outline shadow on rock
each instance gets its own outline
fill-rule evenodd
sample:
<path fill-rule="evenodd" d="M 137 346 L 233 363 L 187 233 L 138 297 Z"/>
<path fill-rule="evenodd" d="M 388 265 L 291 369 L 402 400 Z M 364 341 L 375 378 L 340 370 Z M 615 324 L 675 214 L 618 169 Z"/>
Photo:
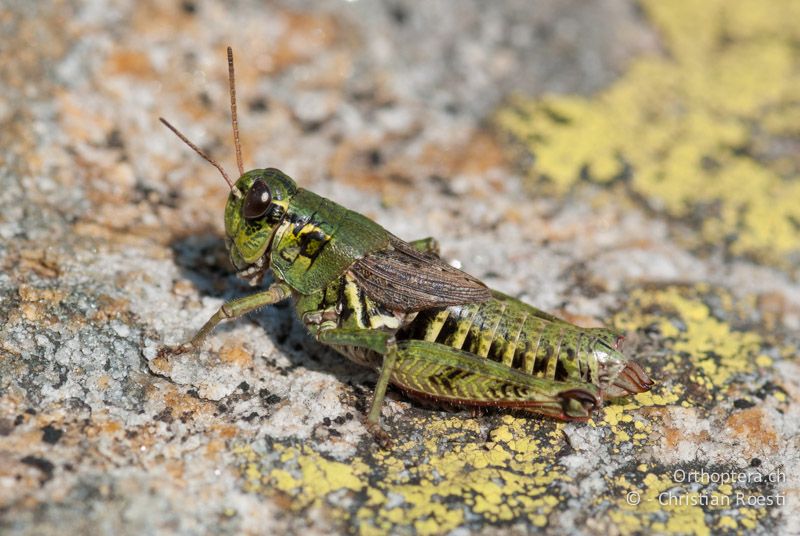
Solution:
<path fill-rule="evenodd" d="M 373 376 L 367 369 L 359 366 L 313 339 L 296 316 L 291 299 L 286 301 L 254 311 L 243 317 L 222 322 L 214 330 L 218 333 L 233 329 L 237 322 L 252 322 L 262 328 L 276 346 L 292 363 L 286 371 L 299 367 L 334 375 L 343 382 L 358 383 Z M 274 280 L 272 273 L 268 272 L 261 284 L 255 287 L 250 286 L 246 281 L 236 276 L 222 237 L 209 230 L 175 239 L 170 245 L 182 277 L 190 281 L 202 297 L 213 297 L 228 301 L 266 289 Z M 270 360 L 272 356 L 262 354 L 254 348 L 255 357 Z M 192 335 L 188 329 L 186 336 Z"/>

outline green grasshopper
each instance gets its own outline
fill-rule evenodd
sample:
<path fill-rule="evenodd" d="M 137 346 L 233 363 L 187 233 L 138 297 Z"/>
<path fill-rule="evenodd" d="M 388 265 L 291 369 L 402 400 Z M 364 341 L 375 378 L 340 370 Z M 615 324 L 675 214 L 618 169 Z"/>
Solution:
<path fill-rule="evenodd" d="M 287 175 L 273 168 L 244 171 L 239 140 L 232 50 L 227 48 L 233 134 L 240 177 L 233 183 L 221 165 L 203 152 L 167 121 L 159 119 L 191 148 L 218 169 L 230 187 L 225 213 L 226 243 L 237 274 L 257 286 L 270 268 L 275 280 L 266 290 L 224 303 L 189 342 L 160 350 L 161 356 L 195 350 L 218 323 L 293 297 L 297 313 L 312 336 L 355 362 L 378 370 L 378 380 L 365 426 L 382 442 L 389 441 L 380 426 L 381 408 L 389 382 L 411 396 L 450 406 L 500 407 L 518 409 L 567 420 L 586 420 L 606 399 L 644 392 L 654 384 L 642 368 L 619 353 L 622 335 L 605 328 L 581 328 L 486 287 L 481 281 L 447 264 L 438 255 L 437 243 L 429 238 L 406 243 L 370 219 L 296 185 Z"/>

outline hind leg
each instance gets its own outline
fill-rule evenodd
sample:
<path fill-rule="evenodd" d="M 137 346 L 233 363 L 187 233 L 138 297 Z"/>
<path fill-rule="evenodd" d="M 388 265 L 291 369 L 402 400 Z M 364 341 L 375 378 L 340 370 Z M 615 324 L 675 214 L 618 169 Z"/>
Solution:
<path fill-rule="evenodd" d="M 446 345 L 418 340 L 405 340 L 398 343 L 397 360 L 393 367 L 391 382 L 416 397 L 459 406 L 497 407 L 524 410 L 567 420 L 586 420 L 601 403 L 600 390 L 595 384 L 576 381 L 559 381 L 534 377 L 504 365 Z"/>

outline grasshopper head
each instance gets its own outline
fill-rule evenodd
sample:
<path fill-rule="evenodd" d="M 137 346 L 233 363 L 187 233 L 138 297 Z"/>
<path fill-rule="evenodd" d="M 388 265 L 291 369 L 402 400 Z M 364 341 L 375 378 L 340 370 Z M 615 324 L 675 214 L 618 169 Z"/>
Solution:
<path fill-rule="evenodd" d="M 227 51 L 232 126 L 237 165 L 240 177 L 234 184 L 221 164 L 208 155 L 165 119 L 158 119 L 199 155 L 211 164 L 216 167 L 231 189 L 225 211 L 226 242 L 232 262 L 240 276 L 248 278 L 253 285 L 259 281 L 268 267 L 268 252 L 276 230 L 286 213 L 291 199 L 298 190 L 294 180 L 275 168 L 259 169 L 244 172 L 238 126 L 234 70 L 232 49 L 228 46 Z"/>
<path fill-rule="evenodd" d="M 290 200 L 298 190 L 294 180 L 275 168 L 252 170 L 243 174 L 236 182 L 229 195 L 225 211 L 225 225 L 230 258 L 240 276 L 252 277 L 256 282 L 268 267 L 267 256 L 275 231 L 286 214 Z"/>

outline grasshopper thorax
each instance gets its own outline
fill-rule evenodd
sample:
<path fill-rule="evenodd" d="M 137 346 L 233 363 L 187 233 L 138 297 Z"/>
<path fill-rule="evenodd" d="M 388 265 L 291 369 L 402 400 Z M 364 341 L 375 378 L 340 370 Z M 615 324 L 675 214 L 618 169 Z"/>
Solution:
<path fill-rule="evenodd" d="M 268 257 L 271 243 L 277 229 L 286 215 L 291 199 L 296 193 L 298 189 L 294 181 L 284 173 L 274 168 L 249 170 L 237 180 L 228 198 L 225 210 L 225 226 L 230 259 L 240 276 L 259 279 L 268 266 Z"/>

